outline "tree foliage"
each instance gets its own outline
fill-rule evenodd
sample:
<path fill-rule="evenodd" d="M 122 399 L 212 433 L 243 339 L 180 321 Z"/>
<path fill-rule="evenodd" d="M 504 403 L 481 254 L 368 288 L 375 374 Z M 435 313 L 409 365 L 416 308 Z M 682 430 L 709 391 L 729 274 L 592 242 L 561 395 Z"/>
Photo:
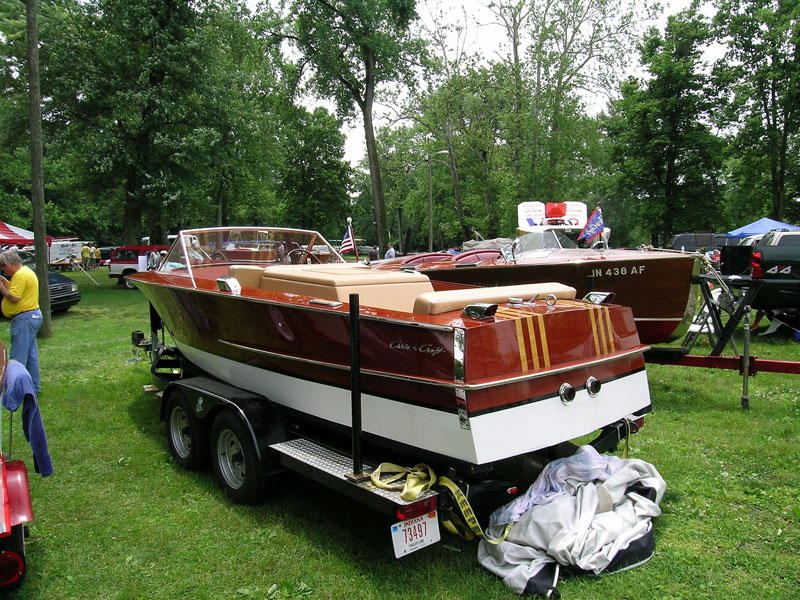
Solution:
<path fill-rule="evenodd" d="M 798 198 L 797 172 L 800 162 L 796 151 L 800 112 L 800 4 L 781 0 L 719 0 L 715 21 L 718 39 L 728 48 L 725 57 L 716 64 L 715 75 L 719 88 L 725 91 L 725 110 L 720 112 L 720 122 L 737 127 L 734 147 L 740 160 L 731 161 L 732 177 L 745 185 L 736 187 L 749 209 L 761 210 L 764 198 L 768 198 L 772 217 L 782 221 L 788 200 Z"/>
<path fill-rule="evenodd" d="M 414 57 L 420 49 L 418 42 L 410 36 L 409 24 L 416 19 L 416 0 L 294 0 L 291 4 L 291 12 L 294 16 L 291 35 L 304 60 L 312 66 L 311 85 L 320 96 L 333 99 L 342 117 L 352 115 L 355 104 L 361 112 L 368 158 L 378 245 L 384 247 L 386 208 L 378 153 L 374 135 L 373 112 L 374 99 L 379 85 L 396 82 L 404 78 Z"/>
<path fill-rule="evenodd" d="M 384 246 L 388 238 L 410 251 L 455 246 L 472 236 L 513 236 L 518 202 L 582 200 L 591 208 L 602 203 L 614 244 L 663 243 L 675 232 L 732 228 L 765 215 L 791 220 L 800 218 L 800 138 L 797 124 L 800 63 L 798 5 L 780 0 L 717 0 L 715 16 L 708 23 L 692 8 L 641 37 L 637 23 L 652 4 L 629 0 L 493 0 L 487 3 L 495 32 L 501 34 L 491 54 L 478 54 L 465 43 L 469 22 L 447 24 L 438 16 L 421 31 L 416 0 L 274 0 L 251 13 L 244 0 L 39 0 L 45 212 L 49 235 L 72 235 L 106 244 L 135 241 L 147 233 L 154 240 L 187 226 L 270 223 L 320 229 L 329 237 L 340 237 L 347 214 L 353 216 L 357 235 Z M 20 0 L 0 0 L 0 220 L 31 228 L 32 214 L 25 21 Z M 350 169 L 343 158 L 342 123 L 360 117 L 367 151 L 359 169 Z M 647 74 L 617 83 L 627 61 L 638 55 Z M 713 40 L 727 50 L 710 71 L 701 59 Z M 606 115 L 591 106 L 592 99 L 604 94 L 613 98 Z M 336 115 L 310 105 L 310 93 L 335 105 Z M 378 120 L 378 105 L 391 105 L 395 120 Z"/>
<path fill-rule="evenodd" d="M 712 104 L 701 71 L 701 47 L 710 34 L 707 24 L 691 9 L 669 20 L 664 37 L 653 29 L 646 35 L 642 47 L 642 60 L 652 77 L 647 81 L 629 80 L 623 87 L 622 98 L 613 104 L 608 126 L 610 136 L 614 143 L 614 159 L 618 172 L 618 196 L 628 200 L 613 213 L 635 215 L 641 227 L 647 231 L 652 244 L 666 245 L 674 232 L 688 230 L 712 230 L 719 222 L 721 157 L 722 143 L 711 132 L 707 123 Z"/>

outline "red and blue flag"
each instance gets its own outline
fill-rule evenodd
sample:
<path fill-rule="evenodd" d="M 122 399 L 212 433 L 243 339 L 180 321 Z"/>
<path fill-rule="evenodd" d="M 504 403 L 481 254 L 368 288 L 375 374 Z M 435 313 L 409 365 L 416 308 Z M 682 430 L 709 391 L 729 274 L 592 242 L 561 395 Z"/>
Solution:
<path fill-rule="evenodd" d="M 604 223 L 601 208 L 597 207 L 592 214 L 578 237 L 578 241 L 585 240 L 589 243 L 604 231 Z"/>

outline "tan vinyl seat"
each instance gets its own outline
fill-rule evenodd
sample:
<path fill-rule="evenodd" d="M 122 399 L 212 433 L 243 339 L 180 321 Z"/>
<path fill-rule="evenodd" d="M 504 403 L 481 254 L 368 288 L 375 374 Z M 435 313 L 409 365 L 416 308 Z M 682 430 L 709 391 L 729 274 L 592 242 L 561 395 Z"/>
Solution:
<path fill-rule="evenodd" d="M 229 275 L 236 278 L 242 287 L 259 288 L 264 271 L 264 267 L 253 265 L 231 265 L 229 269 Z"/>
<path fill-rule="evenodd" d="M 269 267 L 264 270 L 260 285 L 261 289 L 309 296 L 333 301 L 348 302 L 350 293 L 359 293 L 359 303 L 364 306 L 407 312 L 411 312 L 417 297 L 421 294 L 432 292 L 433 288 L 427 276 L 418 272 L 390 271 L 378 271 L 365 266 L 337 265 L 296 265 Z"/>
<path fill-rule="evenodd" d="M 424 293 L 417 298 L 414 304 L 413 313 L 418 314 L 433 315 L 465 308 L 468 304 L 477 303 L 496 303 L 507 302 L 509 298 L 514 297 L 529 300 L 538 295 L 539 299 L 544 299 L 548 294 L 553 294 L 560 299 L 574 299 L 576 295 L 575 288 L 553 282 L 549 283 L 526 284 L 506 286 L 449 290 Z"/>

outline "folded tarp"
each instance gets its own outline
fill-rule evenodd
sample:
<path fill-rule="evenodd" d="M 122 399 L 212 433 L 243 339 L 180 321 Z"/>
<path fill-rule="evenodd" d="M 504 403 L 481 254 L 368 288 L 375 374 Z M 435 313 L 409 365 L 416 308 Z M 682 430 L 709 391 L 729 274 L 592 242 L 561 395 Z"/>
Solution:
<path fill-rule="evenodd" d="M 560 570 L 594 575 L 628 569 L 643 563 L 653 556 L 655 545 L 651 519 L 662 514 L 659 505 L 667 486 L 653 465 L 639 459 L 624 459 L 600 454 L 591 446 L 582 446 L 573 456 L 551 462 L 524 495 L 494 512 L 486 536 L 494 539 L 501 535 L 507 523 L 514 522 L 506 540 L 496 545 L 481 540 L 478 552 L 480 564 L 503 579 L 506 585 L 519 594 L 533 594 L 558 597 L 556 588 Z"/>

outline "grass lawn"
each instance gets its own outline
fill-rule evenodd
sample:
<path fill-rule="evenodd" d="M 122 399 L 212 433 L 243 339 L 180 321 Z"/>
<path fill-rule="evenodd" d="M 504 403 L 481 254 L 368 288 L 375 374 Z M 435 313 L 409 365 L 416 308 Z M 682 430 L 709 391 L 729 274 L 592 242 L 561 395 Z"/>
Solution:
<path fill-rule="evenodd" d="M 35 515 L 27 545 L 28 571 L 22 587 L 5 595 L 11 599 L 216 599 L 311 598 L 481 599 L 517 597 L 476 562 L 476 544 L 446 537 L 444 542 L 396 562 L 388 530 L 391 520 L 289 473 L 278 478 L 268 500 L 259 506 L 239 506 L 228 502 L 209 474 L 183 471 L 170 459 L 155 397 L 141 390 L 149 382 L 148 363 L 131 361 L 130 331 L 148 328 L 147 304 L 140 293 L 119 288 L 102 270 L 93 273 L 99 288 L 82 273 L 73 274 L 84 297 L 79 305 L 53 319 L 53 338 L 39 341 L 43 388 L 40 403 L 56 474 L 46 480 L 33 473 L 30 448 L 23 440 L 19 416 L 14 417 L 14 454 L 28 463 Z M 656 554 L 649 563 L 631 571 L 601 578 L 566 578 L 558 586 L 567 599 L 633 598 L 800 598 L 800 376 L 762 373 L 750 380 L 751 410 L 740 409 L 741 378 L 736 372 L 648 365 L 654 413 L 631 442 L 631 455 L 655 464 L 668 484 L 661 517 L 656 520 Z M 752 353 L 761 358 L 800 360 L 800 344 L 785 334 L 754 339 Z M 8 346 L 8 321 L 0 321 L 0 336 Z M 4 449 L 8 439 L 8 418 L 5 412 Z"/>

